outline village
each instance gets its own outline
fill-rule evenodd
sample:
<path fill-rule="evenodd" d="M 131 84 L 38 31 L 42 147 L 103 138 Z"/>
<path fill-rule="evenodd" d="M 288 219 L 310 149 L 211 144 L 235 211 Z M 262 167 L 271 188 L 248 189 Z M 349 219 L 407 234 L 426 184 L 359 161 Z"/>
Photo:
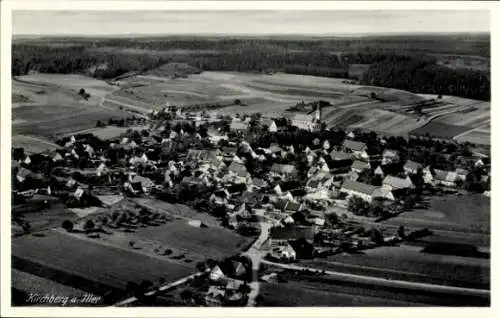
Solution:
<path fill-rule="evenodd" d="M 468 144 L 432 139 L 426 136 L 401 137 L 378 135 L 373 132 L 327 128 L 322 124 L 320 103 L 311 103 L 309 112 L 270 115 L 254 114 L 227 116 L 213 111 L 183 112 L 181 107 L 169 106 L 150 114 L 148 119 L 131 117 L 119 125 L 133 128 L 118 136 L 104 140 L 89 133 L 72 135 L 58 140 L 59 149 L 37 154 L 26 154 L 22 148 L 13 149 L 12 166 L 13 206 L 26 204 L 34 195 L 43 198 L 41 204 L 50 207 L 50 197 L 57 197 L 69 208 L 89 209 L 83 224 L 74 224 L 65 219 L 58 227 L 92 229 L 97 224 L 116 228 L 122 223 L 135 221 L 118 218 L 103 220 L 91 207 L 111 206 L 124 197 L 148 198 L 191 206 L 197 211 L 215 216 L 223 226 L 245 236 L 262 239 L 258 254 L 269 263 L 288 263 L 386 246 L 428 235 L 431 231 L 425 228 L 385 226 L 384 220 L 395 218 L 404 213 L 419 213 L 415 209 L 429 208 L 428 197 L 445 193 L 458 196 L 479 193 L 489 197 L 490 185 L 490 156 Z M 221 279 L 228 271 L 241 278 L 253 266 L 233 260 L 226 260 L 217 265 L 201 266 L 203 271 L 210 271 L 209 282 L 198 282 L 206 296 L 199 301 L 207 306 L 240 305 L 248 301 L 250 279 Z M 13 229 L 20 234 L 30 231 L 31 225 L 19 218 L 13 209 Z M 150 211 L 142 209 L 135 222 L 147 223 L 162 220 L 158 215 L 145 217 Z M 180 295 L 192 304 L 194 297 L 191 290 Z M 103 202 L 100 198 L 114 198 L 115 202 Z M 114 126 L 110 123 L 98 123 L 97 127 Z"/>

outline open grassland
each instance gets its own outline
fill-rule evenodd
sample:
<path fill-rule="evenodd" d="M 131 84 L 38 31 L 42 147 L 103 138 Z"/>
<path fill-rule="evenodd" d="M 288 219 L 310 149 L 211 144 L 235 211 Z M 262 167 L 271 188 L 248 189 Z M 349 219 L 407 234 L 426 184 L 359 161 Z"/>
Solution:
<path fill-rule="evenodd" d="M 61 223 L 65 220 L 75 220 L 78 218 L 76 214 L 65 208 L 60 201 L 52 197 L 35 195 L 35 196 L 23 204 L 15 205 L 12 206 L 12 216 L 21 219 L 22 221 L 29 222 L 33 231 L 35 231 L 48 228 L 61 226 Z M 38 205 L 44 201 L 48 201 L 53 205 L 49 208 L 43 208 Z"/>
<path fill-rule="evenodd" d="M 94 135 L 102 140 L 108 140 L 116 138 L 123 134 L 130 129 L 133 130 L 137 130 L 139 131 L 148 127 L 146 126 L 135 126 L 123 127 L 111 126 L 108 126 L 104 127 L 90 129 L 84 132 L 86 133 L 90 133 Z"/>
<path fill-rule="evenodd" d="M 389 279 L 403 280 L 464 287 L 488 289 L 490 280 L 489 259 L 477 258 L 470 258 L 457 256 L 422 253 L 423 247 L 402 245 L 400 246 L 381 247 L 371 250 L 366 250 L 361 253 L 353 254 L 339 254 L 330 256 L 326 259 L 305 260 L 300 262 L 304 266 L 362 275 L 381 277 Z"/>
<path fill-rule="evenodd" d="M 51 151 L 60 148 L 58 145 L 53 143 L 49 140 L 45 138 L 36 136 L 14 135 L 12 138 L 12 147 L 20 147 L 24 148 L 25 153 L 29 154 L 45 152 L 46 151 Z"/>
<path fill-rule="evenodd" d="M 50 231 L 43 237 L 25 236 L 12 240 L 12 255 L 21 262 L 30 262 L 46 268 L 48 274 L 51 270 L 62 272 L 70 276 L 68 283 L 71 287 L 76 278 L 92 283 L 96 283 L 118 289 L 125 289 L 127 282 L 131 281 L 139 283 L 143 280 L 156 281 L 161 278 L 171 281 L 189 274 L 193 271 L 191 264 L 182 264 L 143 255 L 122 249 L 95 243 L 77 238 L 54 231 Z M 46 277 L 50 279 L 58 279 L 53 277 Z"/>

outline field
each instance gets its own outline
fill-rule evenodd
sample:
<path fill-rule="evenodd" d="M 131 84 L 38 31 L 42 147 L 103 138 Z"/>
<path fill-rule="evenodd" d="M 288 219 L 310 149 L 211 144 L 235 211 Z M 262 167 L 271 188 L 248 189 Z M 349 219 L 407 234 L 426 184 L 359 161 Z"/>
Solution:
<path fill-rule="evenodd" d="M 374 276 L 394 279 L 475 288 L 489 288 L 490 274 L 488 259 L 460 257 L 456 256 L 422 253 L 422 247 L 402 245 L 400 246 L 382 247 L 356 254 L 340 254 L 331 256 L 326 259 L 317 259 L 309 261 L 300 261 L 304 266 L 370 276 Z"/>
<path fill-rule="evenodd" d="M 146 129 L 146 126 L 121 127 L 113 126 L 105 126 L 107 127 L 89 129 L 84 132 L 86 133 L 90 133 L 103 140 L 109 140 L 118 137 L 124 133 L 129 129 L 136 130 Z"/>
<path fill-rule="evenodd" d="M 439 294 L 435 292 L 409 290 L 405 289 L 386 286 L 381 286 L 357 282 L 335 279 L 327 275 L 319 276 L 313 276 L 305 274 L 295 274 L 287 273 L 282 275 L 286 278 L 286 282 L 278 283 L 262 283 L 260 292 L 261 300 L 258 306 L 282 306 L 286 307 L 295 306 L 337 306 L 341 307 L 348 306 L 389 306 L 393 307 L 410 306 L 468 306 L 487 305 L 490 300 L 481 298 Z"/>
<path fill-rule="evenodd" d="M 101 290 L 96 290 L 97 295 L 104 287 L 122 289 L 126 287 L 127 282 L 132 281 L 139 283 L 144 280 L 156 281 L 161 278 L 172 281 L 187 275 L 195 271 L 194 265 L 179 263 L 138 254 L 131 251 L 95 243 L 60 233 L 56 231 L 48 231 L 44 237 L 27 236 L 16 238 L 12 240 L 13 267 L 25 271 L 32 270 L 35 275 L 44 277 L 62 284 L 74 287 L 75 282 L 82 280 L 89 283 L 78 286 L 86 291 L 95 285 L 101 285 Z M 20 265 L 16 267 L 16 262 Z"/>
<path fill-rule="evenodd" d="M 185 65 L 171 63 L 142 75 L 133 74 L 122 78 L 113 85 L 97 80 L 75 75 L 36 74 L 23 76 L 13 82 L 13 98 L 18 102 L 13 104 L 13 134 L 36 135 L 52 137 L 94 127 L 97 120 L 106 121 L 111 117 L 126 117 L 132 112 L 144 113 L 171 104 L 182 106 L 201 105 L 225 105 L 214 112 L 228 114 L 257 112 L 279 114 L 300 101 L 311 102 L 321 99 L 331 102 L 333 106 L 325 108 L 322 116 L 327 126 L 349 129 L 359 128 L 391 135 L 406 135 L 411 132 L 445 138 L 451 138 L 483 144 L 489 144 L 489 129 L 468 131 L 489 122 L 490 103 L 443 95 L 440 104 L 423 109 L 426 115 L 421 118 L 413 114 L 404 113 L 420 101 L 437 97 L 421 95 L 395 89 L 347 84 L 341 79 L 327 78 L 279 73 L 271 75 L 267 74 L 210 71 L 197 74 L 198 70 Z M 88 102 L 76 94 L 80 88 L 85 88 L 92 96 Z M 102 133 L 104 138 L 117 134 L 116 130 L 112 132 L 105 129 Z M 372 92 L 385 101 L 383 102 L 369 98 Z M 233 105 L 238 98 L 245 106 Z"/>
<path fill-rule="evenodd" d="M 452 125 L 443 123 L 436 121 L 432 121 L 422 127 L 414 130 L 411 132 L 419 135 L 423 135 L 428 134 L 433 137 L 444 138 L 451 138 L 466 131 L 470 129 L 470 128 L 463 126 Z"/>
<path fill-rule="evenodd" d="M 110 108 L 102 107 L 103 97 L 116 89 L 105 82 L 77 75 L 43 74 L 33 74 L 16 78 L 12 83 L 13 94 L 22 95 L 29 99 L 30 103 L 12 103 L 12 129 L 13 135 L 33 135 L 53 138 L 63 134 L 95 127 L 97 120 L 106 121 L 110 118 L 116 119 L 129 116 L 126 112 L 119 110 L 118 107 Z M 78 93 L 81 87 L 92 96 L 87 100 L 83 99 Z"/>
<path fill-rule="evenodd" d="M 461 231 L 466 233 L 490 234 L 491 203 L 489 198 L 480 194 L 475 195 L 457 196 L 432 197 L 429 201 L 431 208 L 428 210 L 415 210 L 406 212 L 386 222 L 397 223 L 403 222 L 408 225 L 414 222 L 420 226 L 427 226 L 431 229 Z"/>
<path fill-rule="evenodd" d="M 23 147 L 26 154 L 40 153 L 46 151 L 51 151 L 59 148 L 59 146 L 53 143 L 47 139 L 40 137 L 20 135 L 16 135 L 12 137 L 12 147 Z"/>
<path fill-rule="evenodd" d="M 46 295 L 55 295 L 63 297 L 80 297 L 88 293 L 87 292 L 68 286 L 56 282 L 51 280 L 28 273 L 20 270 L 12 269 L 11 272 L 11 282 L 12 288 L 19 292 L 26 293 L 26 301 L 29 297 L 29 293 L 38 294 L 41 296 Z M 15 304 L 23 305 L 21 299 L 16 299 Z M 44 304 L 36 304 L 40 306 Z"/>

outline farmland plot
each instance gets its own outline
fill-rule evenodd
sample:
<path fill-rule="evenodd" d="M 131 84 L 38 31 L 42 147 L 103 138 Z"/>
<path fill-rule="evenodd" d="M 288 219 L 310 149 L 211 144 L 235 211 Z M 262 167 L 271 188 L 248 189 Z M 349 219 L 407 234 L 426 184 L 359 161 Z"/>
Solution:
<path fill-rule="evenodd" d="M 132 281 L 139 283 L 143 280 L 154 281 L 164 277 L 167 281 L 172 281 L 187 275 L 194 271 L 192 265 L 175 263 L 143 255 L 121 249 L 94 243 L 57 232 L 53 230 L 44 237 L 26 236 L 12 240 L 12 253 L 14 257 L 27 260 L 55 270 L 61 271 L 74 276 L 81 277 L 91 282 L 99 282 L 113 288 L 125 289 L 127 282 Z"/>
<path fill-rule="evenodd" d="M 22 147 L 27 154 L 40 153 L 47 151 L 52 151 L 61 147 L 56 144 L 52 143 L 51 141 L 47 139 L 42 137 L 38 137 L 21 135 L 13 135 L 12 138 L 12 147 Z"/>

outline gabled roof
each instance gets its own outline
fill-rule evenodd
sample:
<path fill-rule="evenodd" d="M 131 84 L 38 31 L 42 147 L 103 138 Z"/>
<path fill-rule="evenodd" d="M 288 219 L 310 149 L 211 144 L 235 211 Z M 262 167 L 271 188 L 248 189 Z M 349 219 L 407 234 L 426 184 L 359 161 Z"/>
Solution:
<path fill-rule="evenodd" d="M 404 166 L 404 169 L 417 170 L 421 168 L 422 168 L 422 164 L 419 163 L 414 161 L 408 160 L 407 160 Z"/>
<path fill-rule="evenodd" d="M 379 166 L 375 169 L 374 174 L 376 174 L 383 175 L 384 173 L 383 169 Z"/>
<path fill-rule="evenodd" d="M 261 122 L 261 124 L 269 127 L 274 124 L 275 125 L 276 125 L 274 120 L 270 119 L 262 119 Z"/>
<path fill-rule="evenodd" d="M 334 160 L 340 161 L 343 160 L 350 160 L 354 157 L 353 156 L 352 154 L 340 151 L 335 151 L 335 150 L 330 153 L 330 157 Z"/>
<path fill-rule="evenodd" d="M 352 140 L 346 139 L 343 144 L 343 147 L 349 149 L 353 151 L 363 151 L 367 150 L 368 147 L 367 146 L 365 143 Z"/>
<path fill-rule="evenodd" d="M 458 176 L 459 175 L 455 172 L 441 170 L 435 169 L 435 174 L 434 178 L 439 181 L 454 182 L 457 180 Z"/>
<path fill-rule="evenodd" d="M 315 117 L 314 115 L 302 114 L 295 114 L 292 118 L 292 122 L 295 121 L 301 121 L 313 123 L 315 121 Z"/>
<path fill-rule="evenodd" d="M 343 189 L 360 193 L 368 195 L 372 195 L 374 191 L 375 191 L 377 187 L 367 184 L 355 181 L 347 180 L 345 180 L 342 186 L 342 190 Z"/>
<path fill-rule="evenodd" d="M 390 186 L 395 189 L 404 189 L 412 187 L 413 183 L 412 182 L 409 178 L 405 178 L 405 179 L 392 176 L 391 177 L 390 175 L 385 177 L 382 183 L 386 185 Z"/>
<path fill-rule="evenodd" d="M 17 176 L 24 178 L 25 178 L 30 175 L 34 175 L 35 174 L 31 171 L 23 167 L 20 167 L 17 173 Z"/>
<path fill-rule="evenodd" d="M 397 157 L 399 156 L 398 151 L 390 149 L 385 149 L 382 154 L 383 157 Z"/>
<path fill-rule="evenodd" d="M 371 167 L 369 163 L 367 162 L 362 161 L 358 160 L 355 160 L 351 166 L 351 168 L 358 170 L 370 169 Z"/>
<path fill-rule="evenodd" d="M 237 162 L 233 161 L 230 165 L 228 169 L 232 172 L 238 175 L 239 176 L 244 177 L 248 175 L 248 172 L 245 165 Z"/>
<path fill-rule="evenodd" d="M 233 130 L 247 130 L 249 127 L 249 123 L 243 122 L 232 122 L 230 125 L 230 129 Z"/>
<path fill-rule="evenodd" d="M 294 174 L 297 172 L 296 167 L 292 165 L 280 164 L 275 163 L 275 164 L 272 165 L 271 170 L 272 172 L 286 174 Z"/>
<path fill-rule="evenodd" d="M 217 155 L 216 151 L 210 150 L 190 149 L 186 157 L 186 160 L 191 161 L 189 160 L 200 161 L 206 161 L 214 159 L 217 159 Z"/>
<path fill-rule="evenodd" d="M 252 180 L 252 184 L 258 187 L 264 187 L 268 185 L 268 184 L 265 180 L 258 178 L 253 178 Z"/>

